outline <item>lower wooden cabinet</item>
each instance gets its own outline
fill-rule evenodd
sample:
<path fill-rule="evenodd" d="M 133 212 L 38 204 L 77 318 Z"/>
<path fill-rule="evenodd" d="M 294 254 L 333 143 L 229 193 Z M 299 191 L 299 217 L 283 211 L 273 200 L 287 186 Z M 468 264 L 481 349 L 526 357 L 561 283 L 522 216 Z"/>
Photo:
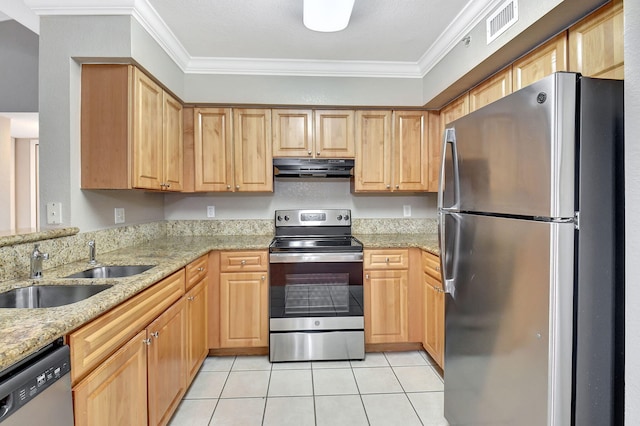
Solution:
<path fill-rule="evenodd" d="M 444 321 L 444 292 L 441 281 L 441 277 L 439 257 L 424 251 L 422 253 L 422 263 L 423 271 L 422 276 L 424 304 L 423 302 L 424 325 L 424 329 L 423 345 L 426 350 L 441 368 L 444 368 L 444 340 L 445 336 Z"/>
<path fill-rule="evenodd" d="M 186 360 L 187 384 L 191 383 L 208 353 L 207 337 L 208 329 L 208 314 L 207 310 L 208 288 L 209 283 L 207 277 L 198 283 L 185 295 L 186 317 L 187 326 L 186 329 Z"/>
<path fill-rule="evenodd" d="M 407 306 L 408 280 L 408 270 L 366 270 L 364 283 L 365 323 L 365 343 L 392 343 L 408 341 L 408 310 Z"/>
<path fill-rule="evenodd" d="M 73 388 L 75 425 L 116 425 L 147 426 L 148 422 L 147 411 L 147 360 L 146 330 L 142 330 L 131 339 L 83 380 Z"/>
<path fill-rule="evenodd" d="M 268 347 L 268 288 L 267 271 L 263 272 L 250 272 L 224 273 L 220 274 L 220 348 L 257 347 Z"/>
<path fill-rule="evenodd" d="M 148 371 L 148 408 L 150 425 L 166 425 L 177 407 L 186 390 L 185 341 L 186 312 L 184 297 L 168 309 L 147 327 L 148 361 L 147 365 Z"/>

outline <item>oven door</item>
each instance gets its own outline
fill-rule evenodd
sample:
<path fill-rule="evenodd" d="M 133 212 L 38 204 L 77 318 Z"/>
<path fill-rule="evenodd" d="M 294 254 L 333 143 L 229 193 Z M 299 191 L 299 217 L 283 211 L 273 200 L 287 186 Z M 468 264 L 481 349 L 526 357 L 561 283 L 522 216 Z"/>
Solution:
<path fill-rule="evenodd" d="M 270 361 L 307 361 L 353 359 L 364 359 L 363 265 L 361 252 L 354 253 L 270 253 L 270 343 L 269 347 Z"/>
<path fill-rule="evenodd" d="M 323 328 L 333 328 L 331 318 L 363 317 L 363 274 L 362 251 L 353 253 L 270 253 L 270 317 L 272 325 L 271 329 L 287 327 L 286 323 L 299 324 L 298 329 L 310 327 L 309 318 L 325 318 Z M 290 321 L 276 321 L 274 325 L 274 319 L 281 319 Z"/>

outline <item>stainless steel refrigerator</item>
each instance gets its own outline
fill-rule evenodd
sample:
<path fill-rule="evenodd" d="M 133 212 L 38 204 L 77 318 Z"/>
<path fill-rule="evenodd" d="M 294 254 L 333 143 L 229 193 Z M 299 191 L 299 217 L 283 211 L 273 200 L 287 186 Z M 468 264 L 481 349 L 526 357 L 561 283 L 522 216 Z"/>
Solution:
<path fill-rule="evenodd" d="M 574 425 L 581 426 L 622 424 L 623 391 L 623 290 L 624 286 L 623 237 L 624 208 L 623 189 L 623 81 L 588 79 L 574 73 L 556 73 L 451 123 L 446 126 L 438 201 L 439 209 L 441 256 L 445 297 L 444 411 L 450 425 Z"/>

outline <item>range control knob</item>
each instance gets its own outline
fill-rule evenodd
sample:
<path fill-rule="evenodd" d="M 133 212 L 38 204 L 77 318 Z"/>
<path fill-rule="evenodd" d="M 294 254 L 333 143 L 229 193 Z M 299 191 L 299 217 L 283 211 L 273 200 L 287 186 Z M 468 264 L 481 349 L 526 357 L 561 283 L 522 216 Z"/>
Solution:
<path fill-rule="evenodd" d="M 349 215 L 345 215 L 344 218 L 344 220 L 348 221 L 349 219 Z"/>
<path fill-rule="evenodd" d="M 337 218 L 338 221 L 342 220 L 343 216 L 342 218 L 342 215 L 338 215 Z"/>
<path fill-rule="evenodd" d="M 284 218 L 285 221 L 289 221 L 290 217 L 287 215 L 285 215 Z"/>
<path fill-rule="evenodd" d="M 277 221 L 282 221 L 282 217 L 278 215 L 277 217 Z"/>

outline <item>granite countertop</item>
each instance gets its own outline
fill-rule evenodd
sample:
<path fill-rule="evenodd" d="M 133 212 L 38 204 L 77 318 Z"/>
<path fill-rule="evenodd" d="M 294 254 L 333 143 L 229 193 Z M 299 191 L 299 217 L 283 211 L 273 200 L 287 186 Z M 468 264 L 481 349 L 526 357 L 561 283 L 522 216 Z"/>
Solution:
<path fill-rule="evenodd" d="M 440 253 L 438 239 L 438 235 L 433 233 L 418 233 L 414 234 L 358 234 L 354 235 L 358 240 L 362 242 L 365 248 L 419 248 L 437 255 Z"/>
<path fill-rule="evenodd" d="M 112 284 L 112 287 L 80 302 L 53 308 L 25 309 L 0 308 L 0 371 L 74 330 L 193 261 L 200 256 L 214 250 L 242 250 L 267 249 L 272 239 L 271 235 L 220 235 L 212 236 L 168 237 L 106 253 L 98 253 L 96 266 L 109 265 L 158 265 L 136 276 L 121 278 L 79 279 L 61 278 L 92 267 L 84 261 L 73 262 L 56 268 L 45 270 L 44 278 L 39 280 L 22 279 L 0 282 L 0 292 L 33 284 L 67 285 L 72 284 Z M 356 235 L 366 248 L 403 247 L 417 247 L 439 255 L 437 234 L 368 234 Z"/>

